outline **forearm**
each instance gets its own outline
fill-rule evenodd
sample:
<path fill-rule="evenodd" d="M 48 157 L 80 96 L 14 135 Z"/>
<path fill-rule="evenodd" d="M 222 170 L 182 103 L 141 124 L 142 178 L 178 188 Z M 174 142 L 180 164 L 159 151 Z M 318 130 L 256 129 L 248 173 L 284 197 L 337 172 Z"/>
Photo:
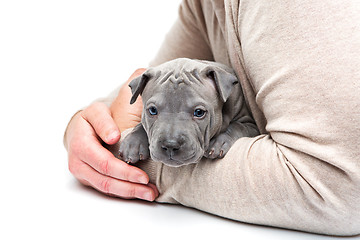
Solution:
<path fill-rule="evenodd" d="M 349 181 L 339 169 L 331 168 L 321 160 L 312 157 L 277 145 L 268 135 L 262 135 L 254 138 L 243 138 L 238 140 L 223 159 L 215 160 L 204 159 L 198 163 L 178 168 L 174 168 L 150 161 L 143 161 L 139 166 L 147 172 L 160 191 L 160 195 L 157 199 L 158 202 L 176 203 L 195 208 L 220 216 L 240 221 L 328 234 L 343 234 L 348 235 L 356 232 L 356 224 L 351 231 L 343 226 L 359 220 L 350 218 L 345 219 L 345 213 L 350 211 L 351 207 L 356 206 L 356 197 L 351 199 L 346 192 L 351 191 L 357 183 Z M 342 196 L 335 196 L 329 192 L 334 191 L 339 191 L 336 186 L 346 186 L 341 191 Z M 337 182 L 335 187 L 332 181 Z M 351 211 L 358 211 L 358 208 Z"/>

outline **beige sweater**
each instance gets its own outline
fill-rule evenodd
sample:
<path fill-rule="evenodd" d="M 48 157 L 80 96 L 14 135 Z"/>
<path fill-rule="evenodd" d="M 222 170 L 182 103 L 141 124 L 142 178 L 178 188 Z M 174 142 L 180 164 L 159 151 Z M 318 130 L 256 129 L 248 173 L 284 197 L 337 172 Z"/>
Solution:
<path fill-rule="evenodd" d="M 179 57 L 213 60 L 232 66 L 238 75 L 248 104 L 262 135 L 254 138 L 242 138 L 236 142 L 224 159 L 212 161 L 204 159 L 200 163 L 179 168 L 172 168 L 148 160 L 139 165 L 146 171 L 161 193 L 156 201 L 180 204 L 239 221 L 334 235 L 351 235 L 360 233 L 360 3 L 356 1 L 331 0 L 313 1 L 225 0 L 225 3 L 219 0 L 189 0 L 182 3 L 179 18 L 169 33 L 152 65 Z"/>

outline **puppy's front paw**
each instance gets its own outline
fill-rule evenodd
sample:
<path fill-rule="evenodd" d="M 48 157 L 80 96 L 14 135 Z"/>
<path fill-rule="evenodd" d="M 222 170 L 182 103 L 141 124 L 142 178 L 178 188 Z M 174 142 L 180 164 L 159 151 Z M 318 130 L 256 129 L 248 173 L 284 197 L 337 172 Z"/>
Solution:
<path fill-rule="evenodd" d="M 219 158 L 223 158 L 235 141 L 234 139 L 227 134 L 225 133 L 223 133 L 219 135 L 218 136 L 211 139 L 208 149 L 205 152 L 204 156 L 207 158 L 212 159 Z"/>
<path fill-rule="evenodd" d="M 128 134 L 120 144 L 119 153 L 119 158 L 128 163 L 133 163 L 133 164 L 139 161 L 140 160 L 144 160 L 148 159 L 150 155 L 149 150 L 149 145 L 147 137 L 142 137 L 137 134 L 133 132 L 129 134 Z"/>

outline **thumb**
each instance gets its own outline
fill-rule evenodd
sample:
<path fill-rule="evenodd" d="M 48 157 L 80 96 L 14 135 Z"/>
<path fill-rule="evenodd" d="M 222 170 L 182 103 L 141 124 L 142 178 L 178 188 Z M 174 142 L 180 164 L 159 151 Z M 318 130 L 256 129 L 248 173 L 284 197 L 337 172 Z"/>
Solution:
<path fill-rule="evenodd" d="M 110 145 L 114 144 L 119 141 L 120 137 L 120 132 L 115 122 L 112 117 L 109 108 L 103 103 L 97 102 L 92 104 L 87 108 L 81 112 L 81 116 L 92 126 L 95 132 L 105 143 Z"/>

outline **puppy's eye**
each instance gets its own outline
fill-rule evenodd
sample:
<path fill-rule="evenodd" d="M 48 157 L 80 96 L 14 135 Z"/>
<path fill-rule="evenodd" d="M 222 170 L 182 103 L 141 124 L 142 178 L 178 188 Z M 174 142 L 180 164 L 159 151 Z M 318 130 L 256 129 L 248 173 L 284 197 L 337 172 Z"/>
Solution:
<path fill-rule="evenodd" d="M 202 109 L 195 109 L 194 112 L 194 117 L 199 118 L 203 118 L 205 115 L 206 111 Z"/>
<path fill-rule="evenodd" d="M 157 108 L 155 107 L 150 107 L 148 110 L 151 116 L 152 115 L 157 115 L 158 113 Z"/>

